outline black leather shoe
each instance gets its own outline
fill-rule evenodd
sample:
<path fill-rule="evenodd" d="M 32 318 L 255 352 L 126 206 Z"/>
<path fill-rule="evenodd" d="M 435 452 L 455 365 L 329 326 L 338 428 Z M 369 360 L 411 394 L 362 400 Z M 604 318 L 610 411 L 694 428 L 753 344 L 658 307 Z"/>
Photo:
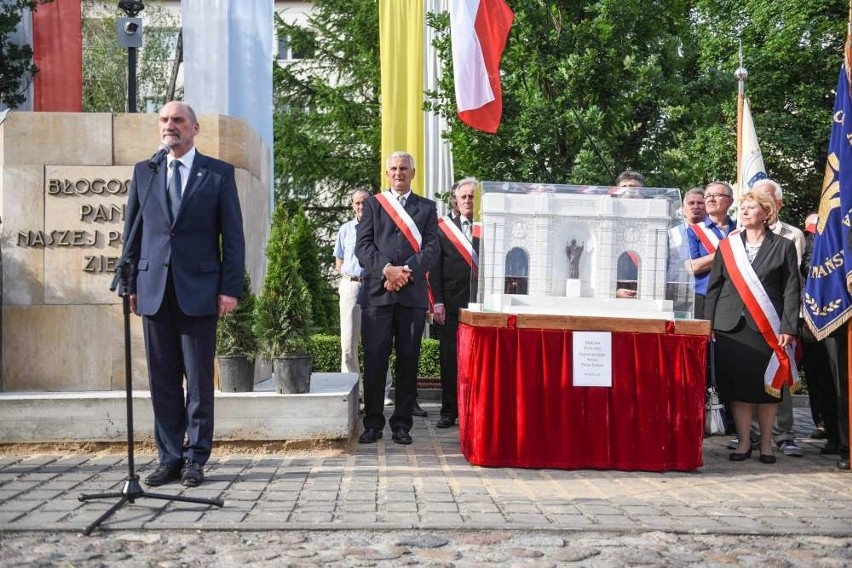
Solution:
<path fill-rule="evenodd" d="M 396 430 L 393 434 L 393 442 L 399 444 L 408 445 L 412 444 L 412 439 L 410 435 L 403 429 L 401 428 Z"/>
<path fill-rule="evenodd" d="M 420 407 L 419 402 L 415 401 L 412 411 L 412 415 L 414 416 L 421 417 L 427 417 L 427 411 L 426 411 Z"/>
<path fill-rule="evenodd" d="M 188 487 L 198 487 L 204 480 L 203 466 L 200 464 L 191 460 L 186 460 L 186 461 L 181 474 L 181 485 Z"/>
<path fill-rule="evenodd" d="M 362 434 L 357 441 L 361 444 L 375 443 L 384 436 L 381 430 L 373 428 L 367 428 Z"/>
<path fill-rule="evenodd" d="M 456 419 L 453 417 L 445 416 L 441 416 L 437 421 L 435 425 L 438 428 L 448 428 L 452 427 L 455 423 Z"/>
<path fill-rule="evenodd" d="M 160 486 L 180 478 L 181 469 L 180 464 L 171 465 L 171 466 L 160 464 L 155 470 L 144 479 L 145 484 L 153 487 Z"/>
<path fill-rule="evenodd" d="M 842 459 L 837 462 L 837 467 L 842 470 L 850 470 L 850 461 L 847 459 Z"/>
<path fill-rule="evenodd" d="M 729 457 L 730 461 L 744 461 L 750 459 L 752 454 L 752 450 L 750 448 L 747 452 L 743 453 L 739 453 L 735 452 L 731 453 Z"/>
<path fill-rule="evenodd" d="M 767 464 L 772 464 L 776 463 L 776 456 L 773 454 L 765 454 L 761 453 L 759 457 L 759 461 L 762 463 Z"/>

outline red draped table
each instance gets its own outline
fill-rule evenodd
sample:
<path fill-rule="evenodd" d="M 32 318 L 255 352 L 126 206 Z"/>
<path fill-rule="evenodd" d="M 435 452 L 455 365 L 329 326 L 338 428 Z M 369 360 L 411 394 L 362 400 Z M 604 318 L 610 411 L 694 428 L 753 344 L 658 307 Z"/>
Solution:
<path fill-rule="evenodd" d="M 706 356 L 709 322 L 697 320 L 677 321 L 505 314 L 462 311 L 458 334 L 458 378 L 460 443 L 463 454 L 472 465 L 572 469 L 581 468 L 654 471 L 693 470 L 703 465 L 702 454 Z M 575 387 L 572 380 L 573 336 L 576 331 L 612 331 L 612 387 Z"/>

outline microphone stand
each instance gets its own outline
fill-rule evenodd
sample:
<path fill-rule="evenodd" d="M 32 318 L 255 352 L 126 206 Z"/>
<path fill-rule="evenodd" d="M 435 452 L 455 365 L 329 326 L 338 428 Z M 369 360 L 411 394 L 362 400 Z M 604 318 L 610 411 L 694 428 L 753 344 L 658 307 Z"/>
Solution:
<path fill-rule="evenodd" d="M 211 505 L 221 507 L 225 504 L 221 498 L 208 499 L 144 492 L 139 482 L 139 476 L 135 473 L 134 450 L 131 349 L 129 288 L 128 284 L 131 268 L 128 258 L 129 247 L 126 245 L 133 242 L 141 224 L 142 213 L 152 192 L 161 161 L 151 160 L 149 164 L 153 174 L 134 218 L 116 269 L 116 274 L 110 287 L 111 291 L 115 292 L 118 286 L 118 294 L 122 297 L 124 332 L 124 347 L 126 390 L 127 445 L 128 465 L 128 473 L 121 491 L 97 494 L 80 494 L 78 500 L 83 502 L 95 499 L 110 498 L 120 498 L 117 502 L 93 522 L 83 531 L 83 535 L 88 536 L 105 520 L 128 502 L 133 503 L 140 498 L 148 498 Z"/>

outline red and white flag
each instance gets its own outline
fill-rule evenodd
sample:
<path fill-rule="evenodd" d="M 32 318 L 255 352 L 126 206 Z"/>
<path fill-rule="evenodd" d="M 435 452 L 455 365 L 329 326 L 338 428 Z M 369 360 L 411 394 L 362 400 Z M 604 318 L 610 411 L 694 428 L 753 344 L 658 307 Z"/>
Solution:
<path fill-rule="evenodd" d="M 459 118 L 471 128 L 496 134 L 502 115 L 502 97 L 499 73 L 500 62 L 514 17 L 513 13 L 504 0 L 450 0 L 451 35 L 456 97 Z"/>

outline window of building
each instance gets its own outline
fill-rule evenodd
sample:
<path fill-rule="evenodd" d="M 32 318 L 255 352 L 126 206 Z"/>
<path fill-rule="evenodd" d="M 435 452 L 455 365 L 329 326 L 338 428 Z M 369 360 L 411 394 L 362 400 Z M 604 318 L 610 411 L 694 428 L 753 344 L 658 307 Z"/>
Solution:
<path fill-rule="evenodd" d="M 291 38 L 290 36 L 282 35 L 277 38 L 278 46 L 278 59 L 288 61 L 292 60 L 309 59 L 313 54 L 311 48 L 312 40 L 315 35 L 311 32 L 306 32 L 310 39 L 306 41 L 302 38 Z"/>

